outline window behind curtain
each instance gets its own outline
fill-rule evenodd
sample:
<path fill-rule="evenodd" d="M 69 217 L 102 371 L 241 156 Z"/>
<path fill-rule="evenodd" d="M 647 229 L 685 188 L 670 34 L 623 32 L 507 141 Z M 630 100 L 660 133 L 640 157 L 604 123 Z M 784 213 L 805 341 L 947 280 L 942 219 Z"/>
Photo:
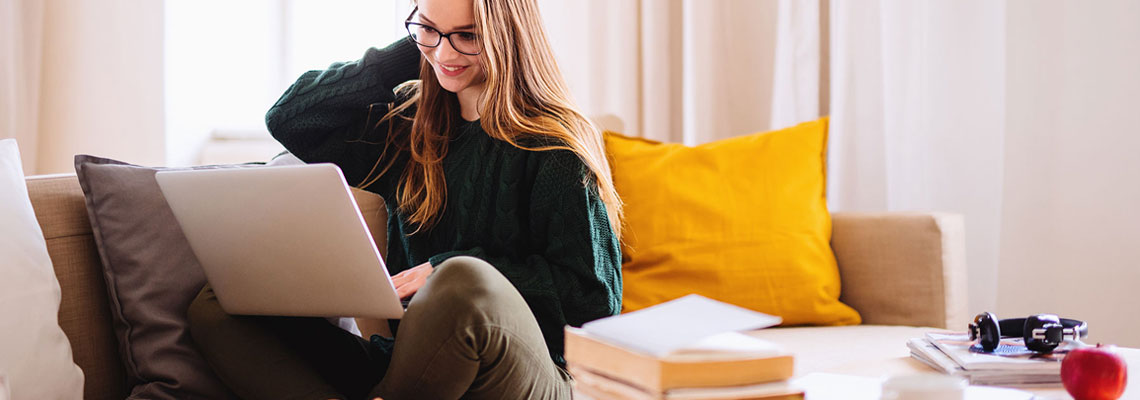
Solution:
<path fill-rule="evenodd" d="M 270 137 L 264 126 L 264 113 L 298 76 L 308 70 L 325 68 L 332 62 L 358 59 L 369 46 L 383 46 L 403 35 L 402 22 L 409 10 L 408 2 L 402 0 L 166 0 L 165 5 L 165 40 L 166 160 L 171 166 L 268 160 L 281 149 Z"/>

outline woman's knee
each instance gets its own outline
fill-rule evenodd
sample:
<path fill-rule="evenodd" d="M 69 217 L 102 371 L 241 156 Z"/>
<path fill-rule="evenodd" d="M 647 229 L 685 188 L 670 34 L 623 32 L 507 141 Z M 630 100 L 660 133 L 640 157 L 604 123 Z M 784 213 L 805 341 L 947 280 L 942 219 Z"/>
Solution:
<path fill-rule="evenodd" d="M 438 301 L 446 301 L 453 300 L 465 303 L 478 303 L 502 294 L 505 290 L 513 288 L 497 269 L 485 261 L 472 257 L 462 256 L 448 259 L 435 268 L 428 282 L 431 287 L 431 297 Z"/>
<path fill-rule="evenodd" d="M 475 257 L 465 256 L 458 256 L 447 259 L 438 266 L 434 268 L 433 276 L 442 276 L 449 280 L 484 280 L 498 272 L 492 265 L 481 259 Z"/>

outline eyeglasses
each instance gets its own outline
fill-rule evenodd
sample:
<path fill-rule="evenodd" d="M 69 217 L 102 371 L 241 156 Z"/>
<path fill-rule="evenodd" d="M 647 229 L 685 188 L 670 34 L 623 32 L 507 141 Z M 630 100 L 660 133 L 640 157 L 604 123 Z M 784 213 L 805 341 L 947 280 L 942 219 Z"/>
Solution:
<path fill-rule="evenodd" d="M 482 47 L 478 35 L 472 32 L 453 32 L 445 34 L 430 26 L 406 20 L 405 25 L 410 36 L 413 41 L 422 46 L 432 48 L 438 47 L 441 43 L 443 38 L 447 38 L 453 49 L 462 54 L 475 56 L 481 53 Z"/>

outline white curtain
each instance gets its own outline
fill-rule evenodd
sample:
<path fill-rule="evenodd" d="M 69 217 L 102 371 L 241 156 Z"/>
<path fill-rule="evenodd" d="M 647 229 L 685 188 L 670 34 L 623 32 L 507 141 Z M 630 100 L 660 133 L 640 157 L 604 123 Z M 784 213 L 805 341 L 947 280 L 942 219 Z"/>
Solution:
<path fill-rule="evenodd" d="M 778 7 L 776 47 L 774 54 L 774 73 L 770 129 L 776 129 L 815 119 L 825 114 L 829 95 L 827 91 L 829 79 L 821 72 L 828 71 L 829 56 L 825 45 L 827 37 L 824 33 L 828 29 L 826 9 L 820 9 L 828 0 L 779 0 Z"/>
<path fill-rule="evenodd" d="M 819 0 L 754 1 L 750 0 L 540 0 L 548 31 L 567 81 L 584 111 L 608 129 L 658 140 L 694 144 L 770 129 L 773 124 L 782 125 L 818 117 Z M 780 41 L 778 31 L 793 34 Z M 788 56 L 777 58 L 777 51 Z"/>
<path fill-rule="evenodd" d="M 19 141 L 26 175 L 74 172 L 73 155 L 81 153 L 94 154 L 147 165 L 163 165 L 163 112 L 162 91 L 163 42 L 162 27 L 163 2 L 148 0 L 126 0 L 111 2 L 85 2 L 26 0 L 0 0 L 0 137 L 15 137 Z"/>
<path fill-rule="evenodd" d="M 44 0 L 0 0 L 0 138 L 15 138 L 19 143 L 24 172 L 29 175 L 37 173 L 38 133 L 38 124 L 43 33 Z"/>
<path fill-rule="evenodd" d="M 828 203 L 833 211 L 943 211 L 963 214 L 966 220 L 970 310 L 994 309 L 996 301 L 1005 122 L 1005 3 L 986 0 L 886 0 L 863 2 L 834 1 L 831 5 L 831 117 Z"/>
<path fill-rule="evenodd" d="M 1093 328 L 1092 341 L 1140 347 L 1140 320 L 1121 317 L 1119 306 L 1132 303 L 1140 275 L 1132 249 L 1140 235 L 1140 121 L 1140 74 L 1140 2 L 1123 0 L 1077 3 L 1063 0 L 994 2 L 987 0 L 883 0 L 862 2 L 834 1 L 831 5 L 831 131 L 828 198 L 832 210 L 893 211 L 947 211 L 965 215 L 970 312 L 993 311 L 1005 319 L 1046 312 L 1087 320 Z"/>

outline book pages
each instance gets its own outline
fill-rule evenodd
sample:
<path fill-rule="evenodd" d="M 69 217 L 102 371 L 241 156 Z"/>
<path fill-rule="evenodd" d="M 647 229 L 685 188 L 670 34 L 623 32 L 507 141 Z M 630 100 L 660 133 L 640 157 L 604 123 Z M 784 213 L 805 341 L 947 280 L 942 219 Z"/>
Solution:
<path fill-rule="evenodd" d="M 694 294 L 634 312 L 601 319 L 584 324 L 581 328 L 590 334 L 619 345 L 655 356 L 663 356 L 717 334 L 728 332 L 736 332 L 776 326 L 781 322 L 780 318 L 710 299 Z"/>

